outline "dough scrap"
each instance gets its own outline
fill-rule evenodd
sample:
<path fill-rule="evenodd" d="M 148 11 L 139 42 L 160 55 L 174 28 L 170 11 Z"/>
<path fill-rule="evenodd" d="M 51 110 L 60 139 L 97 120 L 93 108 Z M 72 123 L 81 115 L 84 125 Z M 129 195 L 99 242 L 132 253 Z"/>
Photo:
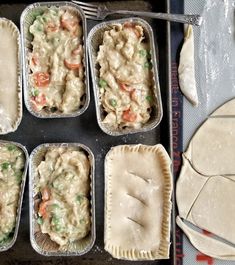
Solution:
<path fill-rule="evenodd" d="M 181 50 L 180 57 L 180 61 L 178 70 L 179 76 L 179 80 L 180 88 L 182 92 L 186 97 L 193 105 L 198 106 L 198 99 L 196 83 L 195 77 L 195 73 L 194 52 L 194 38 L 193 29 L 192 25 L 188 25 L 186 29 L 185 30 L 185 37 L 183 46 Z"/>

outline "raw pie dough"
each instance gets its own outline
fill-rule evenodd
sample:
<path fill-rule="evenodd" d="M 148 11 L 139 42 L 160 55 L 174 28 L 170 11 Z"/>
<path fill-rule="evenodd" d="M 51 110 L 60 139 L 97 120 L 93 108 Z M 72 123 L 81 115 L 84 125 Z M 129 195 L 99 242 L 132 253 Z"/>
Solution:
<path fill-rule="evenodd" d="M 194 52 L 194 38 L 193 29 L 192 25 L 187 25 L 185 29 L 185 35 L 184 42 L 180 55 L 180 61 L 178 70 L 179 76 L 179 80 L 180 88 L 182 92 L 191 103 L 196 106 L 198 105 L 198 98 L 196 85 L 195 74 Z"/>
<path fill-rule="evenodd" d="M 20 39 L 19 32 L 17 28 L 13 22 L 4 18 L 0 18 L 0 83 L 0 134 L 5 134 L 16 130 L 21 120 L 22 114 L 22 108 L 21 93 L 22 93 L 20 73 L 19 49 L 20 45 Z"/>
<path fill-rule="evenodd" d="M 176 196 L 179 212 L 177 219 L 177 223 L 187 235 L 194 246 L 200 251 L 214 258 L 235 260 L 235 248 L 231 244 L 235 244 L 235 205 L 234 201 L 235 187 L 235 98 L 215 111 L 199 129 L 193 137 L 186 152 L 183 155 L 183 164 L 177 185 Z M 207 230 L 218 237 L 209 237 L 194 230 L 187 223 L 182 221 L 183 218 L 197 227 Z"/>
<path fill-rule="evenodd" d="M 106 156 L 105 163 L 105 232 L 104 240 L 105 242 L 105 248 L 113 257 L 121 259 L 138 260 L 143 260 L 164 259 L 169 258 L 170 234 L 171 195 L 172 189 L 172 177 L 170 168 L 171 160 L 162 145 L 151 146 L 139 145 L 120 145 L 112 148 Z"/>

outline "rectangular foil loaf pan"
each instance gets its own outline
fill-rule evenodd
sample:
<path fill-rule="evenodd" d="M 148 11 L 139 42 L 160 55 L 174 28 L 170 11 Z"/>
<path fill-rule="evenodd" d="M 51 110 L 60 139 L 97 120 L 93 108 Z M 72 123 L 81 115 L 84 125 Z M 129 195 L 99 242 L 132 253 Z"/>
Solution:
<path fill-rule="evenodd" d="M 40 254 L 46 256 L 79 256 L 84 254 L 88 252 L 92 247 L 94 243 L 95 239 L 95 187 L 94 178 L 95 166 L 95 162 L 93 154 L 89 148 L 84 145 L 76 143 L 48 143 L 37 146 L 32 152 L 30 156 L 29 163 L 29 198 L 30 206 L 29 204 L 30 214 L 30 238 L 32 247 Z M 73 244 L 70 244 L 68 248 L 60 248 L 58 244 L 50 239 L 49 234 L 43 234 L 37 221 L 37 212 L 39 205 L 38 200 L 40 196 L 39 191 L 37 191 L 37 184 L 39 180 L 39 174 L 37 168 L 41 162 L 45 159 L 45 154 L 49 149 L 64 148 L 68 148 L 72 147 L 76 149 L 85 153 L 90 163 L 90 205 L 91 227 L 90 231 L 86 237 L 78 241 L 73 242 Z"/>
<path fill-rule="evenodd" d="M 88 107 L 90 101 L 89 82 L 89 77 L 88 64 L 86 43 L 87 29 L 87 25 L 86 18 L 82 9 L 77 5 L 71 2 L 66 2 L 63 1 L 59 2 L 40 2 L 32 4 L 26 7 L 22 13 L 20 21 L 21 29 L 22 56 L 23 66 L 24 100 L 25 104 L 29 112 L 33 115 L 39 118 L 62 118 L 75 117 L 81 115 Z M 30 100 L 32 87 L 30 83 L 29 75 L 31 71 L 29 65 L 29 54 L 32 49 L 32 45 L 31 43 L 33 39 L 29 31 L 29 28 L 33 23 L 35 19 L 35 13 L 39 14 L 52 7 L 59 9 L 67 9 L 77 13 L 79 18 L 81 18 L 83 31 L 83 45 L 84 55 L 83 57 L 84 73 L 85 95 L 82 100 L 83 104 L 79 109 L 71 113 L 49 112 L 43 109 L 40 111 L 35 111 L 32 105 Z"/>
<path fill-rule="evenodd" d="M 0 246 L 0 252 L 5 251 L 11 248 L 14 244 L 17 238 L 19 227 L 21 214 L 23 197 L 26 179 L 27 174 L 28 162 L 28 153 L 25 147 L 22 145 L 18 143 L 10 141 L 6 141 L 0 140 L 0 145 L 9 146 L 10 149 L 13 153 L 14 151 L 14 146 L 18 147 L 23 153 L 25 157 L 25 159 L 24 170 L 23 170 L 21 178 L 22 178 L 20 186 L 19 198 L 18 200 L 16 214 L 15 228 L 14 229 L 9 237 L 9 240 L 8 240 L 1 245 Z"/>
<path fill-rule="evenodd" d="M 158 76 L 158 70 L 156 56 L 156 50 L 154 40 L 153 31 L 150 25 L 144 20 L 140 18 L 127 18 L 123 19 L 115 20 L 112 21 L 104 22 L 93 27 L 88 36 L 88 47 L 92 78 L 93 86 L 96 108 L 97 120 L 100 127 L 107 134 L 115 136 L 149 131 L 155 128 L 160 122 L 162 118 L 162 105 L 160 89 L 159 81 Z M 128 23 L 133 23 L 139 25 L 143 28 L 145 39 L 149 45 L 151 53 L 152 73 L 153 80 L 152 81 L 152 88 L 154 104 L 149 121 L 140 128 L 134 128 L 114 129 L 109 126 L 103 122 L 105 113 L 104 109 L 100 101 L 99 92 L 99 65 L 97 61 L 97 54 L 99 50 L 99 46 L 102 45 L 104 32 L 111 29 L 114 25 Z"/>

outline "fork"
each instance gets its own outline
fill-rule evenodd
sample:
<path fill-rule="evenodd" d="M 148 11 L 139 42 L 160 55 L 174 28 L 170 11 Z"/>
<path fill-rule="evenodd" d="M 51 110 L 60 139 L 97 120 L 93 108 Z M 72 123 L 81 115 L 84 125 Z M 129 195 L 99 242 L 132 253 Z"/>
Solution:
<path fill-rule="evenodd" d="M 202 17 L 199 15 L 186 15 L 178 14 L 158 13 L 141 11 L 119 10 L 113 10 L 109 9 L 104 5 L 96 5 L 88 3 L 87 3 L 74 0 L 71 1 L 79 5 L 83 10 L 86 16 L 86 18 L 94 20 L 103 20 L 108 16 L 112 14 L 134 15 L 159 19 L 175 22 L 190 24 L 198 26 L 200 26 L 202 22 Z"/>

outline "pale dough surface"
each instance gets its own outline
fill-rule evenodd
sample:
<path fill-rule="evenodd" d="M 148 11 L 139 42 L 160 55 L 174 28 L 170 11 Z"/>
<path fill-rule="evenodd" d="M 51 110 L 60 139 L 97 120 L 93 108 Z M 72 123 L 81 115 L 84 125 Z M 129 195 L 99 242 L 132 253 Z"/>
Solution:
<path fill-rule="evenodd" d="M 235 98 L 216 110 L 205 122 L 198 130 L 193 137 L 186 152 L 183 155 L 183 164 L 176 188 L 176 196 L 179 213 L 179 217 L 177 217 L 177 223 L 186 234 L 191 242 L 198 250 L 210 256 L 222 259 L 235 259 L 235 248 L 231 245 L 235 243 L 235 225 L 233 221 L 235 218 L 235 204 L 233 203 L 235 191 L 235 131 Z M 194 230 L 179 218 L 186 220 L 202 229 L 209 231 L 219 238 L 215 238 L 208 237 Z"/>
<path fill-rule="evenodd" d="M 133 145 L 135 146 L 119 146 L 112 148 L 106 157 L 105 164 L 106 194 L 105 249 L 111 253 L 114 257 L 134 260 L 137 259 L 145 259 L 168 258 L 169 254 L 170 236 L 170 214 L 171 204 L 170 199 L 172 187 L 172 177 L 170 171 L 170 158 L 164 149 L 161 145 L 153 146 Z"/>
<path fill-rule="evenodd" d="M 215 176 L 210 178 L 203 187 L 203 191 L 195 202 L 190 214 L 188 220 L 196 224 L 195 225 L 213 233 L 235 244 L 235 233 L 232 231 L 235 231 L 235 222 L 232 221 L 235 220 L 235 203 L 230 203 L 234 201 L 235 186 L 235 182 L 228 179 L 224 177 L 219 176 Z"/>
<path fill-rule="evenodd" d="M 235 151 L 235 117 L 226 118 L 224 117 L 218 117 L 214 118 L 209 118 L 199 129 L 195 135 L 192 139 L 188 149 L 185 154 L 192 162 L 193 167 L 199 172 L 204 175 L 210 176 L 214 175 L 235 174 Z"/>
<path fill-rule="evenodd" d="M 20 66 L 19 57 L 19 33 L 15 25 L 11 21 L 4 19 L 0 19 L 0 83 L 0 134 L 7 133 L 15 130 L 19 123 L 21 119 L 21 107 L 19 106 L 21 103 L 21 83 L 19 79 L 19 70 Z"/>
<path fill-rule="evenodd" d="M 187 25 L 185 29 L 185 36 L 183 45 L 180 54 L 180 61 L 178 70 L 179 76 L 179 80 L 180 88 L 182 92 L 191 103 L 196 106 L 198 105 L 198 99 L 196 83 L 195 77 L 195 73 L 194 52 L 194 37 L 193 28 L 191 25 Z"/>

